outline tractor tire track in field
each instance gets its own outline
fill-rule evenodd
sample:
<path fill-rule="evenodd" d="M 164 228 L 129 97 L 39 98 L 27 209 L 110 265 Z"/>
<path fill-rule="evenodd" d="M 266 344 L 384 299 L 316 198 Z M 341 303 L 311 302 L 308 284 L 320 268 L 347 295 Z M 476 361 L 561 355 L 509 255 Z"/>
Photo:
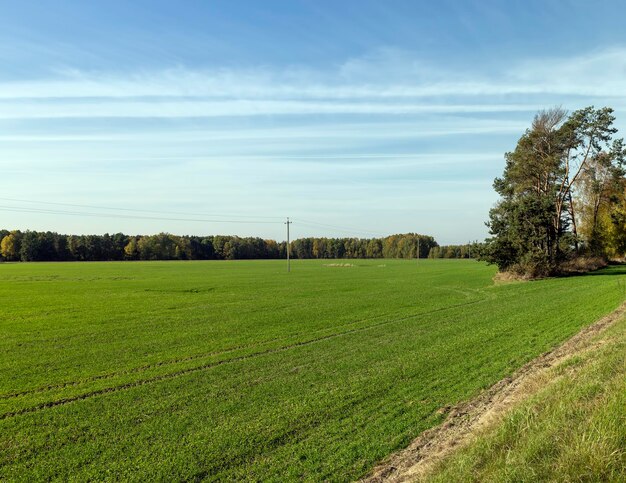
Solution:
<path fill-rule="evenodd" d="M 260 341 L 256 343 L 240 345 L 221 350 L 202 353 L 146 364 L 131 368 L 88 377 L 75 381 L 68 381 L 30 389 L 18 392 L 2 394 L 0 396 L 0 400 L 14 399 L 20 397 L 73 387 L 88 383 L 117 377 L 131 374 L 145 372 L 151 369 L 188 362 L 199 359 L 231 353 L 237 351 L 258 347 L 289 338 L 289 336 L 284 337 L 277 337 Z M 334 326 L 337 328 L 345 327 L 356 324 L 385 317 L 391 315 L 389 313 L 379 315 L 356 320 Z M 326 327 L 309 332 L 314 334 L 328 329 Z M 291 337 L 298 337 L 299 333 Z"/>
<path fill-rule="evenodd" d="M 98 396 L 117 392 L 145 385 L 164 381 L 224 365 L 256 358 L 263 356 L 284 352 L 296 348 L 310 345 L 339 337 L 361 332 L 387 325 L 400 322 L 435 313 L 476 304 L 483 302 L 488 299 L 485 298 L 448 306 L 420 313 L 383 321 L 363 327 L 359 327 L 283 346 L 212 362 L 168 373 L 115 386 L 94 390 L 81 394 L 42 403 L 29 407 L 0 414 L 0 421 L 26 414 L 38 412 L 38 411 L 92 398 Z M 81 383 L 66 383 L 67 387 Z"/>
<path fill-rule="evenodd" d="M 251 344 L 245 344 L 221 350 L 202 353 L 147 364 L 127 369 L 86 377 L 80 380 L 63 382 L 11 393 L 0 394 L 0 401 L 57 390 L 61 390 L 70 387 L 74 387 L 89 383 L 137 373 L 145 372 L 149 370 L 196 360 L 204 358 L 228 354 L 237 351 L 259 347 L 290 338 L 288 336 L 268 339 Z M 363 318 L 334 326 L 334 328 L 341 328 L 346 327 L 364 322 L 378 319 L 392 315 L 391 313 L 386 313 L 375 316 Z M 457 305 L 445 307 L 410 315 L 404 317 L 417 317 L 439 311 L 443 309 L 452 308 Z M 469 298 L 470 294 L 482 293 L 482 291 L 470 292 L 454 290 Z M 321 328 L 308 333 L 313 334 L 327 330 L 329 328 Z M 485 298 L 471 301 L 482 301 L 493 297 L 488 294 Z M 340 336 L 344 332 L 336 332 L 334 335 Z M 290 337 L 297 337 L 301 334 L 296 334 Z"/>

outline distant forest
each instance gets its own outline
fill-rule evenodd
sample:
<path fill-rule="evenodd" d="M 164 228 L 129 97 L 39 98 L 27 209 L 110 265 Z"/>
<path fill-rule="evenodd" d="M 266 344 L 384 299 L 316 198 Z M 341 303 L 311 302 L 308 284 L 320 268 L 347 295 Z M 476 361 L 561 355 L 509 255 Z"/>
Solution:
<path fill-rule="evenodd" d="M 138 260 L 225 260 L 248 259 L 286 259 L 287 249 L 286 243 L 254 237 L 222 236 L 179 236 L 166 233 L 143 236 L 131 236 L 120 233 L 99 235 L 64 235 L 53 232 L 19 231 L 0 230 L 0 261 L 105 261 Z M 386 258 L 416 258 L 419 243 L 420 258 L 462 258 L 477 257 L 480 244 L 439 246 L 432 236 L 410 233 L 378 238 L 299 238 L 290 243 L 291 258 L 300 259 Z"/>

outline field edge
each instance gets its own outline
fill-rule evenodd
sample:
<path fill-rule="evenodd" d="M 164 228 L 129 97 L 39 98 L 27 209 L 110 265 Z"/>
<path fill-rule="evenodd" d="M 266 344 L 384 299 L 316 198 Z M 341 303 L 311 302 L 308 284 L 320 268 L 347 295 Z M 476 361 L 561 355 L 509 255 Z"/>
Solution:
<path fill-rule="evenodd" d="M 499 381 L 472 400 L 462 402 L 454 406 L 440 409 L 448 416 L 441 424 L 423 432 L 405 448 L 391 455 L 374 467 L 360 482 L 372 483 L 413 481 L 424 479 L 445 459 L 471 443 L 477 430 L 494 425 L 516 406 L 537 391 L 533 386 L 547 371 L 570 358 L 593 347 L 592 339 L 626 316 L 626 302 L 623 302 L 618 308 L 583 329 L 560 345 L 527 363 L 510 376 Z"/>

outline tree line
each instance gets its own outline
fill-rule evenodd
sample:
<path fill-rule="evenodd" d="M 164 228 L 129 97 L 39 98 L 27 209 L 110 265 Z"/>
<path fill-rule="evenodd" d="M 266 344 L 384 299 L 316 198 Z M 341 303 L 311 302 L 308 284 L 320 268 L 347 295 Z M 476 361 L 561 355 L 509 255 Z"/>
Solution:
<path fill-rule="evenodd" d="M 501 271 L 508 271 L 532 277 L 558 273 L 563 265 L 584 257 L 617 258 L 626 254 L 626 184 L 624 165 L 626 158 L 626 148 L 622 139 L 613 139 L 618 130 L 613 126 L 615 119 L 612 109 L 587 107 L 570 114 L 559 108 L 539 112 L 528 129 L 519 140 L 515 150 L 504 155 L 506 163 L 503 175 L 494 181 L 494 187 L 501 199 L 490 212 L 488 226 L 493 237 L 489 239 L 484 254 L 484 259 L 499 266 Z"/>
<path fill-rule="evenodd" d="M 291 250 L 295 258 L 309 259 L 360 258 L 417 258 L 419 249 L 420 258 L 426 258 L 431 248 L 439 245 L 432 236 L 413 233 L 392 235 L 382 238 L 303 238 L 295 240 L 291 243 Z"/>
<path fill-rule="evenodd" d="M 472 259 L 476 259 L 480 258 L 485 246 L 484 243 L 474 242 L 461 245 L 450 245 L 436 246 L 431 248 L 428 254 L 428 258 L 433 259 L 444 258 L 449 259 L 453 258 Z"/>
<path fill-rule="evenodd" d="M 287 243 L 255 237 L 221 236 L 180 236 L 164 233 L 154 235 L 132 236 L 121 233 L 98 235 L 65 235 L 54 232 L 20 231 L 0 230 L 0 261 L 110 261 L 133 260 L 225 260 L 248 259 L 284 259 L 287 254 Z M 290 254 L 292 258 L 308 259 L 367 258 L 413 258 L 417 256 L 418 245 L 421 259 L 427 257 L 438 244 L 432 236 L 410 233 L 378 238 L 301 238 L 290 242 Z"/>

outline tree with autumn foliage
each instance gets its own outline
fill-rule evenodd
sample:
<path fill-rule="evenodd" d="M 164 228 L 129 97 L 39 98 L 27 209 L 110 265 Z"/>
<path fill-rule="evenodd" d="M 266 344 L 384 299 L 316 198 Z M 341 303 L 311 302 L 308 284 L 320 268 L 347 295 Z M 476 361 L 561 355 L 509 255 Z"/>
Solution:
<path fill-rule="evenodd" d="M 530 276 L 543 276 L 558 272 L 561 263 L 584 254 L 608 256 L 608 248 L 603 234 L 607 230 L 602 224 L 603 216 L 610 212 L 617 200 L 612 194 L 623 178 L 626 152 L 622 139 L 612 139 L 615 134 L 613 110 L 609 108 L 596 109 L 589 107 L 573 112 L 569 117 L 565 110 L 557 108 L 539 112 L 535 117 L 531 126 L 519 140 L 514 151 L 505 155 L 506 164 L 503 176 L 494 180 L 494 188 L 502 198 L 490 212 L 489 228 L 492 236 L 484 253 L 484 259 L 499 266 L 502 271 L 511 271 Z"/>

